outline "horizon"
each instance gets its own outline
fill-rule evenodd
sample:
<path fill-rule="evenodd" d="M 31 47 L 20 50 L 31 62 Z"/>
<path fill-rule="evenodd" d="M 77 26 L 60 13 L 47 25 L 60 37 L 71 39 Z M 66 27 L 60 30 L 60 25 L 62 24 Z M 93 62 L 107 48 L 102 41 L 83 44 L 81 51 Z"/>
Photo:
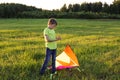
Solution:
<path fill-rule="evenodd" d="M 84 0 L 53 0 L 50 2 L 49 2 L 46 0 L 40 0 L 42 1 L 36 0 L 37 1 L 29 0 L 30 1 L 26 0 L 0 0 L 0 3 L 14 3 L 18 4 L 16 3 L 21 4 L 29 6 L 32 6 L 37 8 L 41 8 L 47 10 L 60 9 L 65 3 L 68 7 L 69 4 L 81 4 L 85 2 L 89 3 L 92 2 L 90 3 L 99 2 L 110 4 L 112 4 L 114 0 L 88 0 L 90 1 Z"/>

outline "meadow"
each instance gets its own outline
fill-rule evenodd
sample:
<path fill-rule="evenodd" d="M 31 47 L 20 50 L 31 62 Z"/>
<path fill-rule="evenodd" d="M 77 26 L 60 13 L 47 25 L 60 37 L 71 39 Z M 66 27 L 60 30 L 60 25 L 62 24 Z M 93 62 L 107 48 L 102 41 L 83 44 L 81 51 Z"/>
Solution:
<path fill-rule="evenodd" d="M 73 50 L 77 57 L 80 65 L 79 68 L 82 71 L 80 72 L 75 69 L 65 70 L 58 71 L 58 74 L 53 77 L 53 80 L 120 80 L 120 20 L 94 19 L 96 20 L 66 19 L 57 19 L 58 23 L 58 25 L 56 29 L 55 28 L 57 35 L 62 36 L 62 40 L 57 42 L 58 43 L 57 54 L 58 55 L 62 52 L 67 44 L 69 44 Z M 47 28 L 47 19 L 0 19 L 0 80 L 49 80 L 50 78 L 50 71 L 46 69 L 46 72 L 44 76 L 39 76 L 39 71 L 43 63 L 45 55 L 45 48 L 43 35 L 43 31 L 46 26 Z"/>

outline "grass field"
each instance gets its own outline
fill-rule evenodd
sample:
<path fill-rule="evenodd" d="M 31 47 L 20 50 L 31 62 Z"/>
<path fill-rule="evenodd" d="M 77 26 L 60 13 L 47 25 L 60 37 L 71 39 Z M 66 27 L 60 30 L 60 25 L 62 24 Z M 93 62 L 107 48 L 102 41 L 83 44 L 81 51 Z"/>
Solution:
<path fill-rule="evenodd" d="M 81 72 L 79 72 L 75 69 L 58 71 L 58 75 L 54 76 L 53 80 L 120 80 L 120 20 L 89 20 L 69 19 L 58 19 L 58 25 L 56 29 L 56 33 L 62 37 L 62 41 L 58 41 L 58 44 L 57 55 L 61 53 L 64 49 L 66 45 L 67 44 L 71 45 L 72 48 L 77 57 L 80 64 L 80 68 Z M 43 31 L 44 29 L 47 25 L 47 19 L 0 19 L 0 80 L 49 80 L 50 72 L 51 71 L 47 70 L 44 76 L 40 77 L 39 75 L 39 71 L 44 60 L 45 53 L 45 49 L 43 35 Z"/>

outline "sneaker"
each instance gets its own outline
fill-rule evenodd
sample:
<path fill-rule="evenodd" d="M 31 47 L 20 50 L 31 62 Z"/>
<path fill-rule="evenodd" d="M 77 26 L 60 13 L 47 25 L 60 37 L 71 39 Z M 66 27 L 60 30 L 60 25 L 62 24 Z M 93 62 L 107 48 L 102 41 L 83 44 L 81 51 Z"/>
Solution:
<path fill-rule="evenodd" d="M 50 79 L 52 80 L 54 74 L 50 74 Z"/>
<path fill-rule="evenodd" d="M 51 74 L 50 75 L 50 79 L 51 79 L 54 77 L 52 76 L 57 74 L 57 72 L 56 72 Z"/>

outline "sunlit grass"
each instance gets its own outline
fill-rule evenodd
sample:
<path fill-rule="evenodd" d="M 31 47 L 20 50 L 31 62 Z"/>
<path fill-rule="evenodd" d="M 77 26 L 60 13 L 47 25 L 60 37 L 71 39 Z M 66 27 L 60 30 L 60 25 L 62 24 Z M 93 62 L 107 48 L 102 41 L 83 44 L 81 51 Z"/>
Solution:
<path fill-rule="evenodd" d="M 81 72 L 80 72 L 75 69 L 58 71 L 57 75 L 53 77 L 54 79 L 55 80 L 119 80 L 120 78 L 119 76 L 120 72 L 120 21 L 118 20 L 88 20 L 68 19 L 58 19 L 58 25 L 56 29 L 55 28 L 57 35 L 58 35 L 62 37 L 62 41 L 58 41 L 58 45 L 57 54 L 58 55 L 62 52 L 67 44 L 69 44 L 78 58 L 80 65 L 79 69 L 80 67 Z M 0 19 L 0 71 L 0 80 L 49 80 L 50 76 L 50 72 L 48 69 L 45 74 L 42 78 L 39 74 L 39 71 L 43 63 L 45 55 L 45 48 L 43 35 L 43 31 L 44 29 L 47 25 L 47 19 Z"/>

